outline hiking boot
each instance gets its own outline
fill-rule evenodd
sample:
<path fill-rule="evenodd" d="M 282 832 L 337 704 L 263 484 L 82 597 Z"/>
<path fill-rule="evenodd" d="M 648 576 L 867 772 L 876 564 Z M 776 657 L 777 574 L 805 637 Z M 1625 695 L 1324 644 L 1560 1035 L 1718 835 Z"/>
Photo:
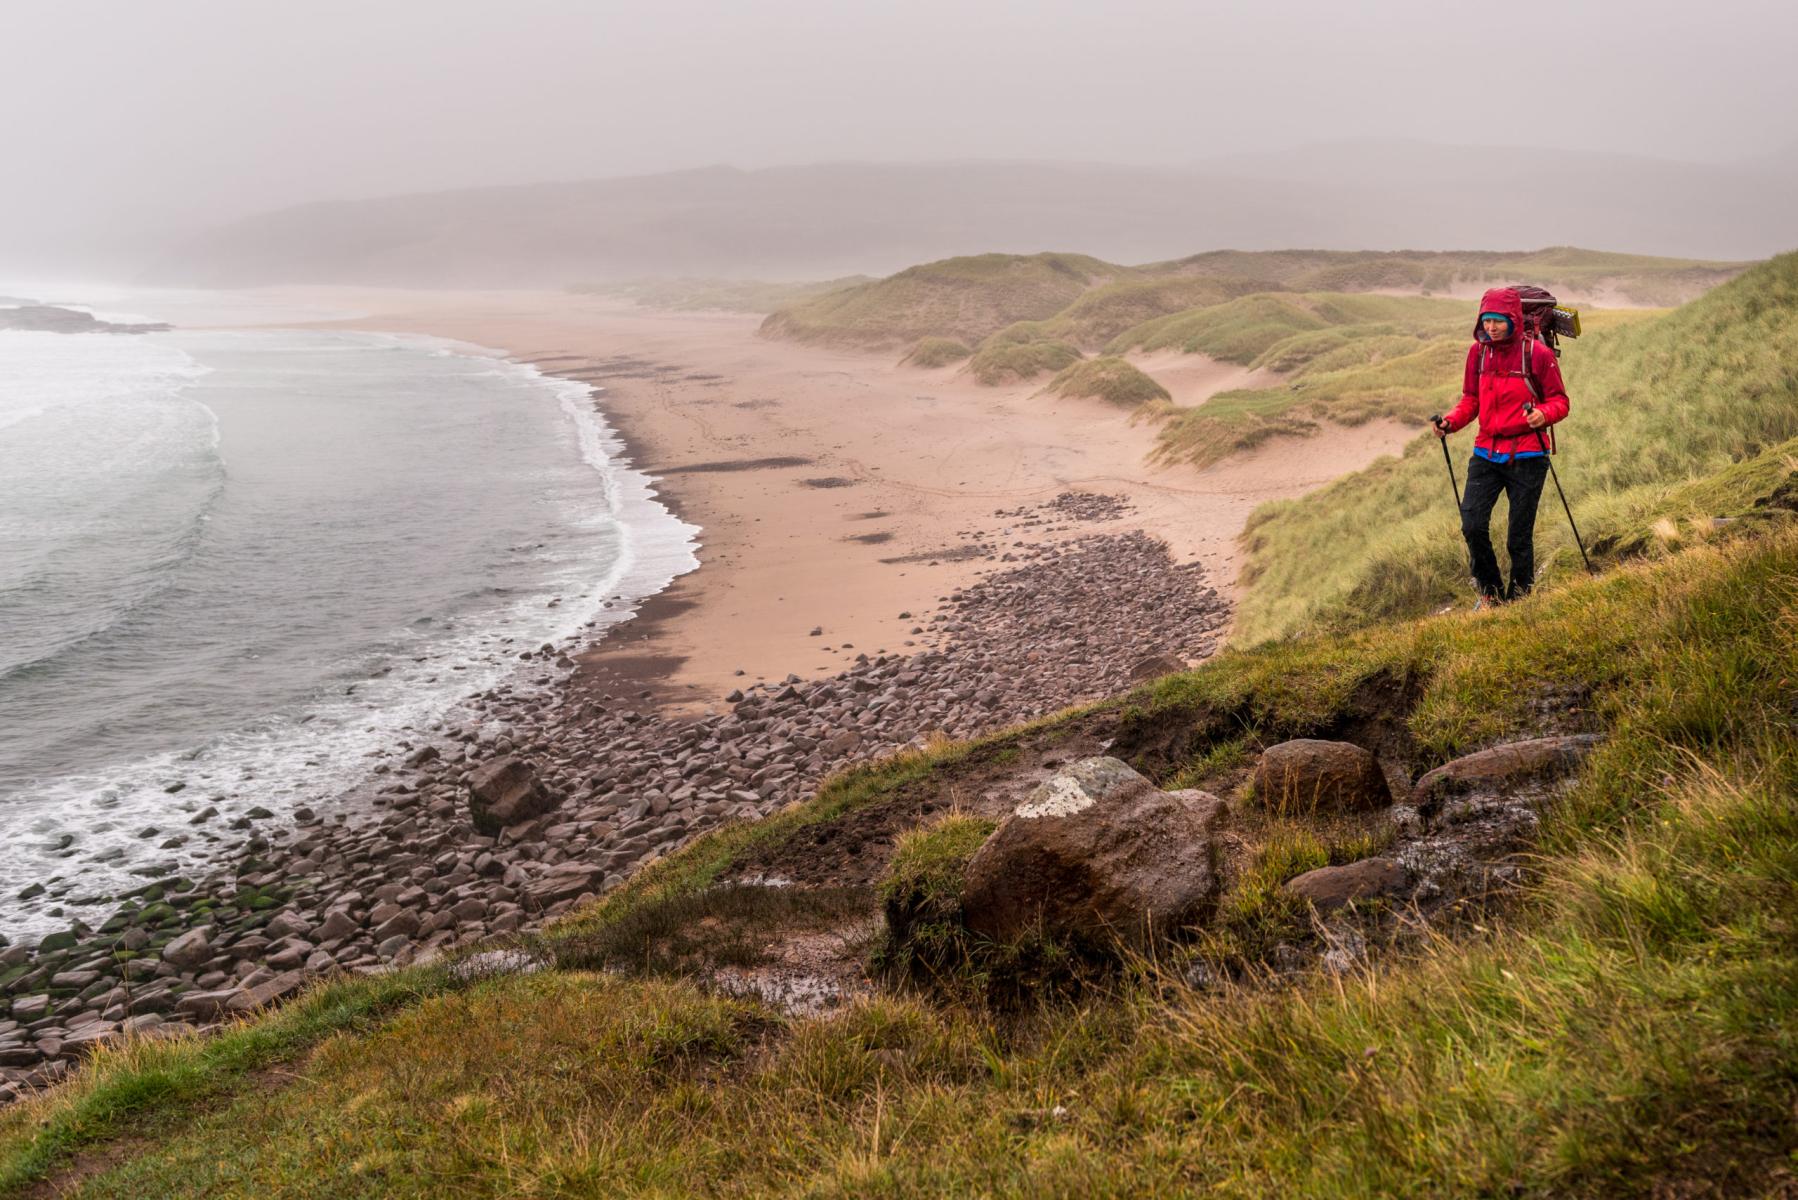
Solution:
<path fill-rule="evenodd" d="M 1473 606 L 1472 611 L 1479 612 L 1494 610 L 1504 604 L 1504 600 L 1496 594 L 1480 594 Z"/>

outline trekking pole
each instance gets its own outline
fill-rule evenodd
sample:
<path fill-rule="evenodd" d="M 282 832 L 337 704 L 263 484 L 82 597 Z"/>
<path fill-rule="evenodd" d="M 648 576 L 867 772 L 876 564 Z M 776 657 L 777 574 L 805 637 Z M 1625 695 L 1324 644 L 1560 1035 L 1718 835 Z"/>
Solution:
<path fill-rule="evenodd" d="M 1591 563 L 1576 523 L 1555 470 L 1551 453 L 1542 429 L 1538 427 L 1535 432 L 1549 466 L 1551 474 L 1587 571 L 1591 574 L 1597 574 Z M 1535 412 L 1535 404 L 1525 403 L 1526 415 Z"/>
<path fill-rule="evenodd" d="M 1451 481 L 1451 485 L 1457 502 L 1457 510 L 1461 510 L 1462 504 L 1460 491 L 1445 437 L 1439 439 Z M 1439 428 L 1441 424 L 1441 417 L 1439 413 L 1430 418 L 1432 425 Z"/>
<path fill-rule="evenodd" d="M 1444 456 L 1445 462 L 1451 481 L 1451 487 L 1456 499 L 1458 519 L 1462 513 L 1462 500 L 1457 478 L 1454 471 L 1445 436 L 1439 438 Z M 1474 572 L 1472 548 L 1468 545 L 1468 562 L 1469 576 L 1473 579 L 1477 588 L 1477 577 Z M 1442 424 L 1442 419 L 1439 413 L 1430 418 L 1432 425 L 1440 429 Z"/>

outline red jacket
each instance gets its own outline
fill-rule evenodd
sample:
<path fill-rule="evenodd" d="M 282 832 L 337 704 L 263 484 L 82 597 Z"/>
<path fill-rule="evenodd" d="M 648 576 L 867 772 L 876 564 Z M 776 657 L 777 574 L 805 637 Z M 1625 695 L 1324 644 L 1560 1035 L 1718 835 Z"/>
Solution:
<path fill-rule="evenodd" d="M 1513 333 L 1497 342 L 1488 338 L 1477 316 L 1474 341 L 1465 363 L 1463 392 L 1459 402 L 1443 419 L 1450 432 L 1464 428 L 1477 414 L 1479 425 L 1476 446 L 1503 456 L 1542 450 L 1542 443 L 1526 421 L 1525 404 L 1533 402 L 1551 426 L 1566 418 L 1570 406 L 1555 353 L 1539 339 L 1522 339 L 1523 321 L 1521 299 L 1513 288 L 1494 288 L 1484 293 L 1479 312 L 1499 312 L 1511 318 Z M 1532 372 L 1541 396 L 1537 401 L 1520 370 L 1522 344 L 1530 346 Z M 1552 434 L 1545 429 L 1542 436 L 1552 450 Z"/>

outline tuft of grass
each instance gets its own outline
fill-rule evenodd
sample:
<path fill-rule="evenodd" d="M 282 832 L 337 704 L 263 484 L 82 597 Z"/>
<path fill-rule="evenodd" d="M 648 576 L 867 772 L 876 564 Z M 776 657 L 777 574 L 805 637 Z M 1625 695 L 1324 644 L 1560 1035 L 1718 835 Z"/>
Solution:
<path fill-rule="evenodd" d="M 902 365 L 909 365 L 925 368 L 938 368 L 965 360 L 973 354 L 972 349 L 959 340 L 945 337 L 926 337 L 918 341 L 902 361 Z"/>
<path fill-rule="evenodd" d="M 1080 359 L 1079 351 L 1066 343 L 1052 340 L 1013 340 L 996 335 L 982 344 L 969 360 L 969 369 L 979 383 L 988 386 L 1031 380 L 1044 373 L 1057 372 Z"/>
<path fill-rule="evenodd" d="M 1126 409 L 1133 409 L 1155 401 L 1170 401 L 1170 395 L 1158 382 L 1122 358 L 1111 355 L 1072 363 L 1060 371 L 1046 387 L 1047 391 L 1060 396 L 1099 399 Z"/>
<path fill-rule="evenodd" d="M 887 873 L 877 889 L 885 917 L 885 936 L 874 952 L 875 970 L 892 978 L 940 984 L 964 970 L 970 961 L 968 936 L 962 925 L 961 897 L 967 864 L 996 826 L 994 821 L 952 812 L 902 835 Z"/>

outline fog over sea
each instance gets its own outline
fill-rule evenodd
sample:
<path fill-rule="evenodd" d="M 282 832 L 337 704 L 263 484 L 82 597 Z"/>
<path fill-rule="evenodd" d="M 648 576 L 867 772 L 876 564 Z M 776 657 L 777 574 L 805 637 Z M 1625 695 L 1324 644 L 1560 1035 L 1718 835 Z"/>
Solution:
<path fill-rule="evenodd" d="M 373 770 L 380 752 L 442 720 L 462 700 L 516 673 L 519 653 L 617 619 L 695 563 L 691 528 L 668 513 L 595 408 L 589 389 L 471 347 L 422 337 L 316 330 L 178 330 L 144 335 L 0 331 L 0 823 L 0 933 L 37 933 L 103 912 L 89 904 L 171 873 L 192 871 L 249 835 L 227 826 L 258 805 L 280 820 L 302 803 L 322 808 Z M 181 319 L 121 298 L 136 319 Z"/>

